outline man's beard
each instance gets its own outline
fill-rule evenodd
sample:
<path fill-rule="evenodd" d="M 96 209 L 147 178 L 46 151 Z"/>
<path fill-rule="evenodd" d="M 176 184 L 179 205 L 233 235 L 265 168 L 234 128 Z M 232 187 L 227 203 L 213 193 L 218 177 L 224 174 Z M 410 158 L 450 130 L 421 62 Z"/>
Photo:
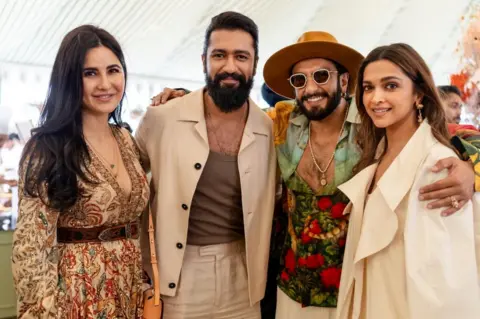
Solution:
<path fill-rule="evenodd" d="M 315 94 L 304 95 L 301 100 L 297 98 L 296 102 L 299 107 L 301 112 L 311 121 L 320 121 L 324 119 L 334 112 L 341 102 L 342 94 L 340 85 L 340 81 L 338 79 L 337 86 L 337 90 L 333 93 L 333 97 L 324 91 L 320 92 L 313 93 Z M 305 107 L 304 102 L 308 99 L 315 96 L 327 98 L 327 103 L 325 108 L 321 108 L 309 110 Z"/>
<path fill-rule="evenodd" d="M 214 102 L 222 112 L 227 113 L 237 110 L 243 106 L 248 100 L 253 84 L 253 77 L 247 81 L 245 76 L 235 73 L 221 73 L 216 75 L 213 79 L 206 73 L 205 74 L 208 94 L 210 95 Z M 222 86 L 220 81 L 230 77 L 238 81 L 239 83 L 238 87 Z"/>

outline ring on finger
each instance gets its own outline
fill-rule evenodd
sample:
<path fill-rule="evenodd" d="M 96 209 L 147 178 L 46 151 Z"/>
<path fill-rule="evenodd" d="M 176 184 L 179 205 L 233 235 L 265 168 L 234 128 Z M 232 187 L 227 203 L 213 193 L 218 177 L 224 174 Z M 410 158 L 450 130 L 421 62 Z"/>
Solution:
<path fill-rule="evenodd" d="M 451 206 L 456 209 L 459 208 L 459 203 L 457 199 L 453 196 L 450 197 L 451 202 Z"/>

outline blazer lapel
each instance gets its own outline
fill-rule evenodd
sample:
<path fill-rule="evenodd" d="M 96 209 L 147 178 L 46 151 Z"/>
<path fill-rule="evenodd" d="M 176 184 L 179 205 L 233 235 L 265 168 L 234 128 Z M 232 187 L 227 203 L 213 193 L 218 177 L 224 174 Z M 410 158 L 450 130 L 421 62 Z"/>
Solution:
<path fill-rule="evenodd" d="M 435 142 L 431 133 L 431 127 L 425 120 L 417 130 L 378 182 L 378 187 L 391 211 L 395 211 L 397 207 L 405 196 L 409 191 L 412 185 L 419 166 L 424 160 L 432 146 Z M 414 197 L 418 194 L 412 194 Z"/>
<path fill-rule="evenodd" d="M 356 199 L 358 203 L 353 202 L 355 212 L 362 216 L 360 235 L 355 255 L 354 262 L 358 263 L 363 259 L 380 251 L 389 245 L 393 239 L 398 229 L 398 220 L 396 210 L 398 206 L 409 191 L 413 183 L 418 168 L 433 144 L 428 123 L 423 123 L 411 138 L 377 183 L 377 189 L 370 195 L 369 204 L 373 208 L 368 211 L 368 219 L 364 215 L 366 192 L 362 191 L 365 186 L 364 181 L 350 187 L 352 189 L 359 188 L 355 195 L 362 197 Z M 369 171 L 367 174 L 373 178 L 374 172 Z M 354 227 L 352 220 L 349 227 Z M 412 194 L 413 197 L 418 194 Z M 354 179 L 350 180 L 355 183 Z"/>
<path fill-rule="evenodd" d="M 273 137 L 269 123 L 270 119 L 264 117 L 268 116 L 249 98 L 249 112 L 246 124 L 244 130 L 238 156 L 238 168 L 240 175 L 242 194 L 242 202 L 245 228 L 246 233 L 250 227 L 250 223 L 254 214 L 251 214 L 252 206 L 258 194 L 252 194 L 248 191 L 248 187 L 259 177 L 254 175 L 255 162 L 260 158 L 264 158 L 262 153 L 267 153 L 268 149 L 259 148 L 256 144 L 261 142 L 261 135 L 269 141 L 273 138 Z"/>
<path fill-rule="evenodd" d="M 239 151 L 241 153 L 249 146 L 255 141 L 255 136 L 256 134 L 268 136 L 272 133 L 269 131 L 268 126 L 264 124 L 263 118 L 267 115 L 252 101 L 254 100 L 249 99 L 249 112 L 243 135 L 242 140 Z"/>
<path fill-rule="evenodd" d="M 368 211 L 368 218 L 364 218 L 362 225 L 362 230 L 355 257 L 355 263 L 359 262 L 363 259 L 380 251 L 389 245 L 393 239 L 398 229 L 398 220 L 396 209 L 404 198 L 409 192 L 413 184 L 418 168 L 423 161 L 433 142 L 430 132 L 430 127 L 427 123 L 423 123 L 417 130 L 377 183 L 377 189 L 374 191 L 369 199 L 369 204 L 373 208 Z M 417 196 L 417 194 L 411 194 L 411 196 Z"/>
<path fill-rule="evenodd" d="M 372 164 L 363 170 L 353 177 L 348 181 L 338 187 L 349 199 L 352 203 L 354 208 L 363 207 L 368 190 L 377 168 L 377 164 Z M 346 209 L 344 213 L 348 213 Z"/>
<path fill-rule="evenodd" d="M 204 91 L 203 88 L 193 92 L 183 97 L 183 105 L 179 109 L 179 121 L 192 122 L 196 123 L 194 126 L 196 131 L 208 147 L 208 137 L 204 109 L 204 102 L 203 95 Z"/>

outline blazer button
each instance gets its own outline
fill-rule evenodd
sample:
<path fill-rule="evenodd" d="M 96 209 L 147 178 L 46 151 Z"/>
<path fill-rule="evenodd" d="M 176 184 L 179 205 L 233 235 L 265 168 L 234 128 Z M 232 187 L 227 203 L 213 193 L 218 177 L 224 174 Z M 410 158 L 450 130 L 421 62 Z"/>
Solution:
<path fill-rule="evenodd" d="M 177 243 L 176 246 L 178 249 L 182 249 L 183 248 L 183 244 L 181 243 Z"/>
<path fill-rule="evenodd" d="M 185 210 L 188 210 L 188 206 L 186 204 L 182 204 L 182 208 Z"/>
<path fill-rule="evenodd" d="M 176 284 L 174 283 L 169 283 L 169 287 L 170 289 L 174 289 L 176 286 Z"/>
<path fill-rule="evenodd" d="M 196 163 L 194 166 L 195 169 L 199 170 L 203 167 L 202 166 L 200 163 Z"/>

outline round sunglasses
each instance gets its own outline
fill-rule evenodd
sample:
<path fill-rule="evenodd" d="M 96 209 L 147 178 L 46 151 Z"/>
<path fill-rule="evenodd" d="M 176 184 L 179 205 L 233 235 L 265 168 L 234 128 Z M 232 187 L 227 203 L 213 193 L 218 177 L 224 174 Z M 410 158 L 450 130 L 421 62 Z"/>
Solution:
<path fill-rule="evenodd" d="M 335 73 L 339 71 L 333 71 L 325 69 L 318 69 L 311 74 L 312 79 L 318 84 L 320 85 L 324 84 L 328 82 L 330 78 L 330 73 Z M 295 88 L 296 89 L 300 89 L 305 87 L 307 83 L 308 78 L 306 74 L 302 73 L 296 73 L 292 75 L 291 75 L 288 80 L 291 86 Z"/>

